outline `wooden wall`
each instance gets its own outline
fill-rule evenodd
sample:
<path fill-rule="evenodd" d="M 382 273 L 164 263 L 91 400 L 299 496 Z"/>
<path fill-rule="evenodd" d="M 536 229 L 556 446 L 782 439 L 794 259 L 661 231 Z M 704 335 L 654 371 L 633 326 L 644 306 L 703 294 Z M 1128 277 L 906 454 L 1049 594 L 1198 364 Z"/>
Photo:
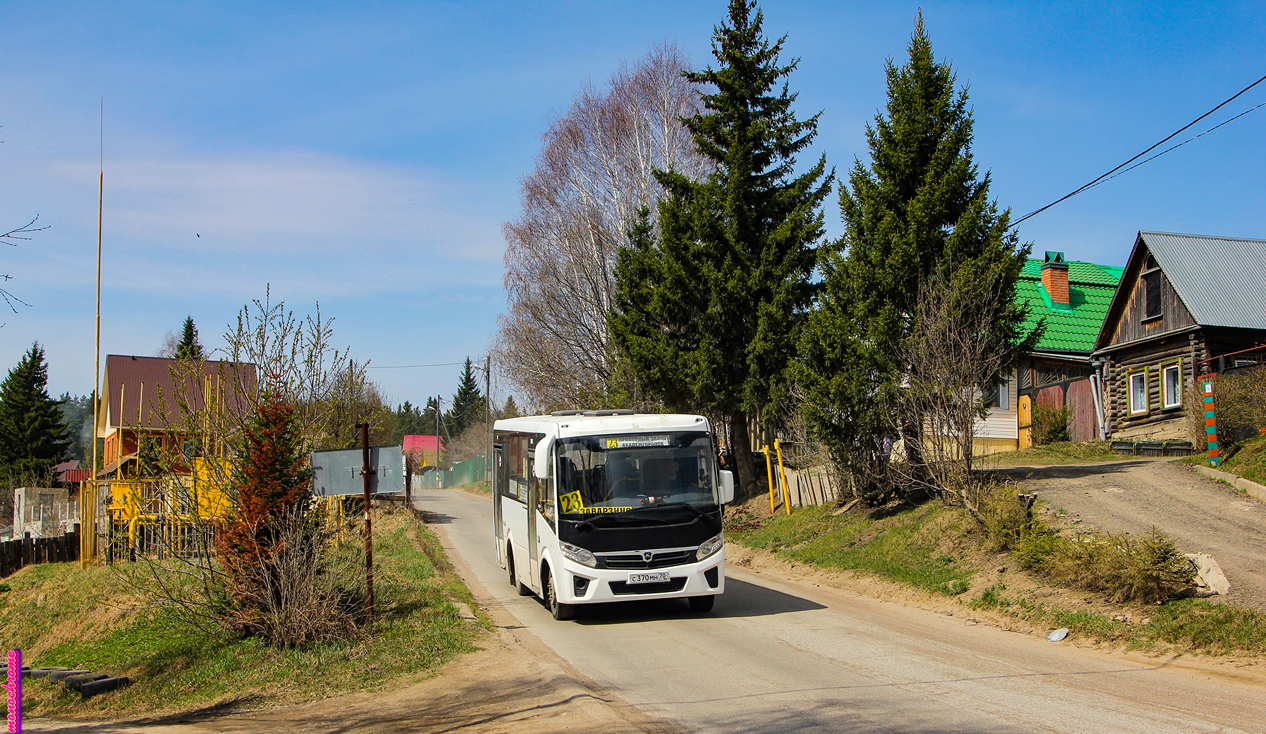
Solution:
<path fill-rule="evenodd" d="M 1203 335 L 1198 331 L 1151 342 L 1110 355 L 1106 364 L 1105 399 L 1110 427 L 1114 437 L 1154 437 L 1160 439 L 1185 439 L 1187 432 L 1184 409 L 1190 390 L 1195 390 L 1195 376 L 1199 370 L 1197 364 L 1209 356 Z M 1162 405 L 1161 363 L 1180 360 L 1182 366 L 1183 402 L 1176 408 L 1164 409 Z M 1148 376 L 1148 402 L 1150 410 L 1147 414 L 1132 416 L 1129 411 L 1129 376 L 1132 370 L 1146 369 Z"/>
<path fill-rule="evenodd" d="M 1172 331 L 1195 326 L 1196 322 L 1163 272 L 1161 278 L 1162 311 L 1160 317 L 1145 321 L 1146 307 L 1146 289 L 1141 270 L 1127 274 L 1128 282 L 1123 281 L 1120 288 L 1130 288 L 1130 295 L 1116 324 L 1109 345 L 1121 344 L 1160 335 Z M 1141 262 L 1146 260 L 1146 251 Z"/>

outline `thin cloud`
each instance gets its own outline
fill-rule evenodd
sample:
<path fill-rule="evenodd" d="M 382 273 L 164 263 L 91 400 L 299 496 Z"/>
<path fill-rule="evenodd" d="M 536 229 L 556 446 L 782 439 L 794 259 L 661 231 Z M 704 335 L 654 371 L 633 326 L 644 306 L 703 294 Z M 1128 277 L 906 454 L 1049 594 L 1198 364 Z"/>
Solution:
<path fill-rule="evenodd" d="M 449 200 L 444 188 L 411 170 L 304 152 L 121 160 L 110 164 L 108 221 L 120 236 L 133 241 L 162 243 L 165 248 L 189 251 L 204 250 L 256 252 L 262 250 L 294 252 L 339 251 L 353 245 L 373 251 L 405 246 L 462 259 L 491 262 L 500 256 L 502 244 L 498 225 L 464 211 L 460 203 Z M 95 179 L 82 163 L 54 165 L 52 174 L 65 180 Z"/>

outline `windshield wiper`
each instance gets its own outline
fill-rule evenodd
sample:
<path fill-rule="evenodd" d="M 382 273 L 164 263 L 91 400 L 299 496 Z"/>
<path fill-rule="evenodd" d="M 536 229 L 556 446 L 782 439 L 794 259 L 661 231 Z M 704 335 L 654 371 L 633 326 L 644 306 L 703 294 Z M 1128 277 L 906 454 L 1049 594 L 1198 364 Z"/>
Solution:
<path fill-rule="evenodd" d="M 636 507 L 626 512 L 634 512 L 651 509 L 676 508 L 684 508 L 689 510 L 694 513 L 696 517 L 704 517 L 708 514 L 691 503 L 683 502 L 674 502 Z"/>
<path fill-rule="evenodd" d="M 577 525 L 577 530 L 582 531 L 588 528 L 597 527 L 605 527 L 625 525 L 668 524 L 668 521 L 657 518 L 632 518 L 622 517 L 618 515 L 600 515 L 584 521 Z M 601 524 L 596 523 L 601 520 Z M 623 514 L 633 511 L 631 510 Z"/>

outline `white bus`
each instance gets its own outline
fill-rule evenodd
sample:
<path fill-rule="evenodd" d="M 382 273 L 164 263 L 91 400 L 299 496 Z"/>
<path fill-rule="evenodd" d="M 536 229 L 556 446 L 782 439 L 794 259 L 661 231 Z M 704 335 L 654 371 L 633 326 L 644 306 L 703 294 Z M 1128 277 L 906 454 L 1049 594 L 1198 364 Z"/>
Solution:
<path fill-rule="evenodd" d="M 521 595 L 539 594 L 557 620 L 571 618 L 577 605 L 629 600 L 687 598 L 693 611 L 707 612 L 724 589 L 724 543 L 722 533 L 722 506 L 733 499 L 734 485 L 732 473 L 718 469 L 711 428 L 705 417 L 690 415 L 658 415 L 609 410 L 605 411 L 561 411 L 548 415 L 499 420 L 494 423 L 494 531 L 497 560 Z"/>

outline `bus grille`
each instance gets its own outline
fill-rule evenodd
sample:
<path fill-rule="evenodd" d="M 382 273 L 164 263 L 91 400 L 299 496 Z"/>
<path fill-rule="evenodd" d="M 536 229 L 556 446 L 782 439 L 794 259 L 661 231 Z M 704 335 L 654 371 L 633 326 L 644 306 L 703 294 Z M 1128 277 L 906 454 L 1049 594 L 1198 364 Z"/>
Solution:
<path fill-rule="evenodd" d="M 667 582 L 630 585 L 622 581 L 612 581 L 608 582 L 611 592 L 615 595 L 626 595 L 649 594 L 679 592 L 685 587 L 686 577 L 679 578 L 672 578 Z"/>
<path fill-rule="evenodd" d="M 643 556 L 638 553 L 602 555 L 600 557 L 608 569 L 629 570 L 642 570 L 662 568 L 687 564 L 695 562 L 695 549 L 681 550 L 655 552 L 650 561 L 644 560 Z"/>

